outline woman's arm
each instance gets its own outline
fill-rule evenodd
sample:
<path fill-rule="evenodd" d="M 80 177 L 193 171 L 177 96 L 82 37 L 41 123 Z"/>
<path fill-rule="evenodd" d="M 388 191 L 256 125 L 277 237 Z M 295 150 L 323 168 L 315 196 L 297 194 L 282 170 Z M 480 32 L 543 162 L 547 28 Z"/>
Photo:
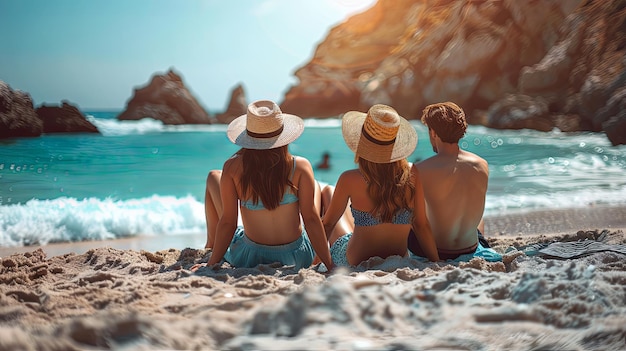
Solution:
<path fill-rule="evenodd" d="M 309 161 L 300 157 L 297 160 L 297 166 L 301 173 L 298 186 L 299 190 L 298 192 L 300 211 L 306 230 L 308 236 L 317 255 L 329 270 L 334 268 L 330 255 L 329 249 L 321 219 L 320 219 L 318 210 L 316 208 L 314 199 L 315 195 L 316 182 L 314 178 L 313 170 Z"/>
<path fill-rule="evenodd" d="M 350 191 L 348 187 L 351 182 L 347 173 L 344 172 L 339 178 L 335 187 L 333 193 L 329 206 L 324 215 L 323 222 L 326 234 L 331 245 L 338 237 L 338 235 L 346 234 L 347 232 L 338 234 L 334 236 L 332 235 L 336 225 L 346 211 L 350 197 Z M 353 223 L 346 223 L 344 227 L 353 229 Z"/>
<path fill-rule="evenodd" d="M 420 245 L 420 246 L 426 255 L 428 259 L 434 262 L 440 260 L 436 245 L 428 219 L 426 215 L 424 194 L 422 185 L 417 167 L 412 166 L 411 170 L 415 187 L 413 218 L 413 230 Z"/>
<path fill-rule="evenodd" d="M 238 197 L 232 172 L 232 165 L 227 161 L 224 165 L 224 170 L 221 177 L 220 182 L 221 201 L 223 206 L 223 212 L 218 222 L 216 230 L 215 244 L 210 258 L 207 265 L 219 263 L 223 258 L 232 240 L 237 225 L 238 213 Z"/>

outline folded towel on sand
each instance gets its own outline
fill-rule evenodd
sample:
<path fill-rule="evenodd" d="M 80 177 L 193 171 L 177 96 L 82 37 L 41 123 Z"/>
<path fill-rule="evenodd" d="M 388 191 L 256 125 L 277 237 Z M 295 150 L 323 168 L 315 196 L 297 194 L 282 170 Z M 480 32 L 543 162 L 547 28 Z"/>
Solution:
<path fill-rule="evenodd" d="M 587 239 L 587 240 L 572 242 L 556 242 L 548 244 L 547 246 L 538 250 L 539 254 L 556 258 L 569 259 L 583 256 L 599 252 L 610 251 L 621 253 L 626 255 L 626 245 L 608 244 L 593 240 Z"/>
<path fill-rule="evenodd" d="M 579 240 L 558 241 L 548 242 L 540 242 L 531 244 L 518 248 L 509 247 L 507 253 L 513 250 L 523 251 L 526 256 L 541 256 L 549 258 L 564 259 L 569 259 L 576 258 L 596 253 L 609 251 L 626 254 L 626 245 L 618 244 L 610 244 L 606 242 L 609 232 L 608 230 L 599 231 L 594 231 L 582 232 L 578 232 L 575 237 Z M 569 239 L 566 237 L 561 240 Z"/>

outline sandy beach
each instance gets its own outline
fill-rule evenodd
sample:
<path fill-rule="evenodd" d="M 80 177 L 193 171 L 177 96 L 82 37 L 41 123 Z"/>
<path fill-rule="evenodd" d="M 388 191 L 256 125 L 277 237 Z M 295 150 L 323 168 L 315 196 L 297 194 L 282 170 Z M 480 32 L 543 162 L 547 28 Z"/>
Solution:
<path fill-rule="evenodd" d="M 198 248 L 203 244 L 203 235 L 196 234 L 158 242 L 153 238 L 124 239 L 107 242 L 51 245 L 16 249 L 3 248 L 0 252 L 0 350 L 70 350 L 99 349 L 132 350 L 177 349 L 202 350 L 606 350 L 624 350 L 626 343 L 626 254 L 626 208 L 590 207 L 583 209 L 526 213 L 485 219 L 487 236 L 494 249 L 504 255 L 503 262 L 472 261 L 427 263 L 401 257 L 373 258 L 353 270 L 339 269 L 328 274 L 315 267 L 298 271 L 288 266 L 261 265 L 253 269 L 234 269 L 225 263 L 218 269 L 202 268 L 195 272 L 189 270 L 195 263 L 207 261 L 210 253 Z M 539 251 L 559 246 L 592 242 L 596 252 L 570 258 L 551 256 Z"/>

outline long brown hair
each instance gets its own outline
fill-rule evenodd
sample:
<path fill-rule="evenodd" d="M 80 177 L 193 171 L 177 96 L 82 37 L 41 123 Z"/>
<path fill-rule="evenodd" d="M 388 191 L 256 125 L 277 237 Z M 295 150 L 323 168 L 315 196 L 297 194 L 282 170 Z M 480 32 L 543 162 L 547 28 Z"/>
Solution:
<path fill-rule="evenodd" d="M 367 193 L 373 201 L 375 205 L 373 213 L 377 215 L 382 223 L 387 223 L 392 222 L 393 217 L 398 210 L 403 208 L 408 209 L 412 208 L 411 204 L 415 193 L 415 188 L 411 178 L 411 167 L 406 159 L 399 160 L 391 163 L 374 163 L 359 157 L 358 164 L 361 172 L 367 183 Z"/>
<path fill-rule="evenodd" d="M 291 161 L 295 162 L 288 150 L 288 146 L 279 147 L 279 148 L 258 150 L 242 148 L 238 153 L 242 158 L 243 170 L 241 178 L 242 198 L 250 198 L 255 205 L 256 205 L 260 199 L 266 209 L 273 210 L 279 206 L 288 185 L 294 193 L 299 189 L 289 179 L 293 165 Z"/>

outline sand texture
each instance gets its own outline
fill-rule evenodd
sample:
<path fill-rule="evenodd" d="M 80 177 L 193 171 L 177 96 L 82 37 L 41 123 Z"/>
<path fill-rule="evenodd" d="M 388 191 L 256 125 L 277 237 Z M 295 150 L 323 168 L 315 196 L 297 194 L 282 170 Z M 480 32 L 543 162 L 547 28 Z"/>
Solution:
<path fill-rule="evenodd" d="M 193 273 L 190 269 L 193 264 L 208 261 L 210 252 L 194 249 L 151 251 L 123 250 L 107 247 L 50 257 L 41 249 L 2 257 L 0 268 L 0 350 L 75 350 L 82 349 L 146 350 L 167 349 L 211 350 L 594 350 L 624 350 L 626 343 L 626 255 L 617 252 L 605 251 L 570 259 L 557 259 L 537 254 L 537 250 L 553 241 L 601 240 L 604 245 L 625 245 L 626 241 L 623 231 L 597 230 L 562 235 L 506 236 L 489 238 L 493 247 L 504 255 L 503 262 L 489 263 L 480 258 L 462 263 L 423 263 L 409 258 L 393 257 L 387 259 L 373 258 L 355 269 L 321 273 L 314 268 L 298 270 L 278 265 L 261 265 L 253 269 L 234 269 L 225 263 L 217 269 L 203 267 Z"/>

